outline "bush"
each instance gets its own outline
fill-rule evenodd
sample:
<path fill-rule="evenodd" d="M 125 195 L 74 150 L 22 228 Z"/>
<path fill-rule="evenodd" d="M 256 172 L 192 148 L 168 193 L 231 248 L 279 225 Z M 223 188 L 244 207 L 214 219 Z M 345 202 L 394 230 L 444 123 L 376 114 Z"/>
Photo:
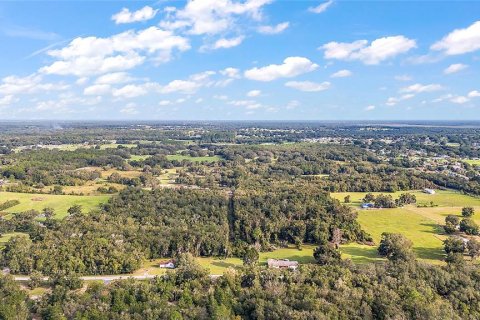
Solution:
<path fill-rule="evenodd" d="M 464 219 L 460 222 L 460 231 L 464 232 L 469 235 L 478 235 L 479 231 L 479 227 L 472 219 L 468 218 Z"/>

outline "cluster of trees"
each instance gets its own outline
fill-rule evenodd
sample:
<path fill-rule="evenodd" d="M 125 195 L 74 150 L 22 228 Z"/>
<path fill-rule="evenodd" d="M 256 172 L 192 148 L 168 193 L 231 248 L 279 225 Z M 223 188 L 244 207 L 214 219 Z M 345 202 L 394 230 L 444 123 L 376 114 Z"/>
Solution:
<path fill-rule="evenodd" d="M 394 208 L 416 203 L 416 196 L 411 193 L 402 193 L 395 201 L 391 195 L 380 194 L 376 196 L 371 193 L 367 193 L 362 200 L 367 203 L 373 203 L 375 208 Z"/>
<path fill-rule="evenodd" d="M 148 281 L 119 281 L 106 285 L 99 283 L 89 284 L 86 290 L 76 290 L 79 282 L 67 277 L 58 278 L 51 291 L 38 300 L 32 302 L 9 277 L 0 276 L 0 317 L 7 319 L 26 319 L 35 314 L 44 319 L 250 319 L 474 319 L 480 317 L 480 287 L 477 270 L 470 265 L 450 263 L 444 267 L 422 264 L 413 259 L 398 256 L 386 263 L 361 265 L 353 265 L 347 262 L 333 261 L 325 265 L 304 265 L 296 272 L 260 268 L 249 265 L 245 269 L 228 271 L 222 278 L 214 279 L 187 254 L 182 254 L 178 260 L 178 268 L 164 276 Z M 403 243 L 405 239 L 396 239 Z"/>
<path fill-rule="evenodd" d="M 462 214 L 463 218 L 461 221 L 459 216 L 453 215 L 449 215 L 445 218 L 445 222 L 444 229 L 447 234 L 451 234 L 456 232 L 458 230 L 468 235 L 478 235 L 480 231 L 480 228 L 476 222 L 471 218 L 475 212 L 473 207 L 462 207 Z"/>

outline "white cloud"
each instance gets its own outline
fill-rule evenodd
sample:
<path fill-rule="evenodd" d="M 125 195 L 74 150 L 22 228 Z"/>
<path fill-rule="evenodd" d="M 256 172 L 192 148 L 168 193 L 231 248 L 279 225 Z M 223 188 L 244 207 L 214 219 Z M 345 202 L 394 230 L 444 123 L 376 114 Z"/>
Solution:
<path fill-rule="evenodd" d="M 371 111 L 375 110 L 376 106 L 372 105 L 367 106 L 364 110 L 367 111 Z"/>
<path fill-rule="evenodd" d="M 240 71 L 239 69 L 231 67 L 229 67 L 220 71 L 220 75 L 221 74 L 228 77 L 233 78 L 241 78 Z"/>
<path fill-rule="evenodd" d="M 140 85 L 128 84 L 123 87 L 118 89 L 114 89 L 112 93 L 114 97 L 127 98 L 132 98 L 144 95 L 148 92 L 144 85 Z"/>
<path fill-rule="evenodd" d="M 83 95 L 103 95 L 111 93 L 111 89 L 110 85 L 106 84 L 96 84 L 85 88 L 83 93 L 85 94 Z"/>
<path fill-rule="evenodd" d="M 112 19 L 116 24 L 120 24 L 136 22 L 146 21 L 154 18 L 158 10 L 156 10 L 149 6 L 146 6 L 136 11 L 132 12 L 127 8 L 124 8 L 119 12 L 113 15 Z"/>
<path fill-rule="evenodd" d="M 105 74 L 96 79 L 95 83 L 100 84 L 113 84 L 124 83 L 132 80 L 132 78 L 125 72 L 115 72 L 117 73 L 113 73 Z"/>
<path fill-rule="evenodd" d="M 320 48 L 325 50 L 324 57 L 327 59 L 333 59 L 351 61 L 357 60 L 369 65 L 374 65 L 403 53 L 405 53 L 416 47 L 416 42 L 401 35 L 393 36 L 380 38 L 373 41 L 369 44 L 367 40 L 358 40 L 351 43 L 347 43 L 331 42 L 324 45 Z"/>
<path fill-rule="evenodd" d="M 309 11 L 317 14 L 325 12 L 333 3 L 334 2 L 333 0 L 329 0 L 329 1 L 323 3 L 315 7 L 313 7 L 309 8 Z"/>
<path fill-rule="evenodd" d="M 281 78 L 289 78 L 293 77 L 316 70 L 319 66 L 308 59 L 303 57 L 287 57 L 283 62 L 283 64 L 279 65 L 274 64 L 259 68 L 255 68 L 248 70 L 246 70 L 244 74 L 246 78 L 253 80 L 262 81 L 266 82 L 275 80 Z"/>
<path fill-rule="evenodd" d="M 239 45 L 243 42 L 244 38 L 243 36 L 237 36 L 239 37 L 232 38 L 226 39 L 228 38 L 222 38 L 218 40 L 212 45 L 211 49 L 223 49 L 235 47 Z"/>
<path fill-rule="evenodd" d="M 132 115 L 137 114 L 139 113 L 137 109 L 135 108 L 137 107 L 135 103 L 129 103 L 119 111 L 122 112 L 120 113 Z"/>
<path fill-rule="evenodd" d="M 352 76 L 353 73 L 349 70 L 345 69 L 341 70 L 340 70 L 332 74 L 330 77 L 335 78 L 339 78 L 348 77 Z"/>
<path fill-rule="evenodd" d="M 4 106 L 9 105 L 18 101 L 19 100 L 12 95 L 8 95 L 1 98 L 0 99 L 0 106 Z"/>
<path fill-rule="evenodd" d="M 446 74 L 452 74 L 458 72 L 467 68 L 468 66 L 464 64 L 458 63 L 456 64 L 452 64 L 443 71 L 445 75 Z"/>
<path fill-rule="evenodd" d="M 480 49 L 480 21 L 477 21 L 465 29 L 457 29 L 453 31 L 437 42 L 431 46 L 431 50 L 443 51 L 447 55 L 457 55 L 476 51 Z"/>
<path fill-rule="evenodd" d="M 431 92 L 441 90 L 444 88 L 441 85 L 437 84 L 432 84 L 424 85 L 417 83 L 401 89 L 400 92 L 409 93 L 416 93 Z"/>
<path fill-rule="evenodd" d="M 257 109 L 262 107 L 262 105 L 253 100 L 232 100 L 234 101 L 230 101 L 228 104 L 241 107 L 245 107 L 245 108 L 250 110 Z"/>
<path fill-rule="evenodd" d="M 175 35 L 170 31 L 162 30 L 156 27 L 151 27 L 137 32 L 130 30 L 107 38 L 87 37 L 80 37 L 73 40 L 64 48 L 55 50 L 51 50 L 47 52 L 51 57 L 59 59 L 50 65 L 40 69 L 41 72 L 51 74 L 85 76 L 128 70 L 141 64 L 146 60 L 146 56 L 150 57 L 156 62 L 165 62 L 170 60 L 175 50 L 184 51 L 190 49 L 189 40 L 183 37 Z"/>
<path fill-rule="evenodd" d="M 61 91 L 69 88 L 69 85 L 61 83 L 48 83 L 42 82 L 43 80 L 42 76 L 37 74 L 32 74 L 26 77 L 8 76 L 3 78 L 0 84 L 0 94 L 8 95 L 23 94 L 31 94 L 41 92 Z"/>
<path fill-rule="evenodd" d="M 317 83 L 308 81 L 290 81 L 285 84 L 285 86 L 306 92 L 316 92 L 323 91 L 329 88 L 331 84 L 328 82 Z"/>
<path fill-rule="evenodd" d="M 415 97 L 415 94 L 410 93 L 408 94 L 404 94 L 399 97 L 391 97 L 387 99 L 386 105 L 390 106 L 394 106 L 401 101 L 407 100 L 412 98 Z"/>
<path fill-rule="evenodd" d="M 161 106 L 167 106 L 172 104 L 172 101 L 168 100 L 162 100 L 158 103 L 160 107 Z"/>
<path fill-rule="evenodd" d="M 457 104 L 463 104 L 468 102 L 470 100 L 466 97 L 462 96 L 457 96 L 452 98 L 451 97 L 450 101 Z"/>
<path fill-rule="evenodd" d="M 214 95 L 213 98 L 219 100 L 228 100 L 228 96 L 226 95 Z"/>
<path fill-rule="evenodd" d="M 186 94 L 194 93 L 201 85 L 198 83 L 193 81 L 187 80 L 173 80 L 161 89 L 162 94 L 163 93 L 169 93 L 178 92 Z"/>
<path fill-rule="evenodd" d="M 259 90 L 252 90 L 246 93 L 248 94 L 245 94 L 249 97 L 257 97 L 261 95 L 261 91 Z"/>
<path fill-rule="evenodd" d="M 471 90 L 468 94 L 468 96 L 469 98 L 480 97 L 480 92 L 476 90 L 472 91 Z"/>
<path fill-rule="evenodd" d="M 238 18 L 243 17 L 251 18 L 255 20 L 261 20 L 262 15 L 261 11 L 264 6 L 272 2 L 274 0 L 247 0 L 242 2 L 229 0 L 203 0 L 201 1 L 189 0 L 183 9 L 177 9 L 169 8 L 166 20 L 162 21 L 160 25 L 165 28 L 170 29 L 184 29 L 187 33 L 195 35 L 203 35 L 207 34 L 211 35 L 223 33 L 233 29 L 236 26 Z"/>
<path fill-rule="evenodd" d="M 284 23 L 280 23 L 274 26 L 269 26 L 267 25 L 258 27 L 257 30 L 258 32 L 263 34 L 272 35 L 281 33 L 286 30 L 289 26 L 290 25 L 289 22 L 282 22 Z"/>

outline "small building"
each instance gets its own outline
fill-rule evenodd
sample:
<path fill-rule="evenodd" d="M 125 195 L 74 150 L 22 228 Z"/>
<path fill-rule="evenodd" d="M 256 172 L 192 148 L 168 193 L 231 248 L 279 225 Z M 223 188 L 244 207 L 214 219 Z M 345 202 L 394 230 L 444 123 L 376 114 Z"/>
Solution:
<path fill-rule="evenodd" d="M 275 259 L 268 259 L 267 262 L 269 268 L 282 269 L 284 269 L 297 270 L 298 266 L 298 261 L 291 261 L 287 259 L 283 259 L 279 260 Z"/>
<path fill-rule="evenodd" d="M 161 268 L 174 269 L 175 267 L 174 261 L 172 260 L 166 260 L 168 261 L 164 261 L 160 262 L 159 267 Z"/>
<path fill-rule="evenodd" d="M 435 190 L 434 189 L 426 188 L 423 190 L 424 193 L 432 195 L 435 194 Z"/>
<path fill-rule="evenodd" d="M 372 203 L 362 203 L 361 206 L 362 209 L 367 209 L 374 208 L 374 204 Z"/>

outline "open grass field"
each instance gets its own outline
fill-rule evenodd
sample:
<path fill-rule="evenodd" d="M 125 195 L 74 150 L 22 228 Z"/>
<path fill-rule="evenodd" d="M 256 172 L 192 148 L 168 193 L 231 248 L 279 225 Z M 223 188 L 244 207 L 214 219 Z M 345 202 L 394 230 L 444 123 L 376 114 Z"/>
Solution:
<path fill-rule="evenodd" d="M 413 242 L 413 249 L 418 258 L 427 262 L 437 264 L 442 263 L 444 256 L 442 241 L 446 238 L 442 226 L 447 215 L 451 214 L 461 216 L 461 209 L 465 206 L 473 206 L 478 214 L 473 217 L 476 222 L 480 224 L 480 199 L 449 190 L 439 191 L 432 196 L 419 191 L 410 191 L 416 195 L 418 204 L 433 202 L 437 207 L 418 207 L 414 205 L 391 209 L 374 209 L 364 210 L 359 208 L 362 199 L 366 193 L 355 192 L 349 193 L 332 193 L 331 196 L 343 202 L 345 196 L 350 195 L 352 202 L 348 205 L 357 208 L 358 220 L 364 230 L 371 234 L 378 246 L 382 232 L 393 232 L 403 234 Z M 346 257 L 350 257 L 355 262 L 371 262 L 379 259 L 376 252 L 377 246 L 372 247 L 356 244 L 349 244 L 341 248 Z M 404 192 L 391 193 L 394 199 Z"/>
<path fill-rule="evenodd" d="M 462 160 L 462 161 L 471 165 L 475 165 L 480 166 L 480 159 L 466 159 Z"/>
<path fill-rule="evenodd" d="M 314 263 L 313 252 L 316 246 L 310 245 L 304 245 L 301 251 L 293 247 L 277 249 L 271 252 L 261 252 L 259 255 L 259 265 L 266 265 L 268 258 L 295 260 L 302 264 L 310 263 Z M 197 260 L 201 266 L 207 268 L 210 272 L 210 274 L 223 274 L 228 268 L 238 268 L 243 266 L 242 259 L 234 257 L 223 259 L 212 257 L 198 257 Z M 146 261 L 141 268 L 134 273 L 136 275 L 142 275 L 146 273 L 150 275 L 161 275 L 166 273 L 166 270 L 158 267 L 160 261 L 169 260 L 167 259 L 156 259 L 151 261 Z"/>
<path fill-rule="evenodd" d="M 100 145 L 100 149 L 103 150 L 113 148 L 117 148 L 118 146 L 122 146 L 126 148 L 133 148 L 137 146 L 136 144 L 123 144 L 111 143 L 107 143 L 109 144 L 104 144 Z"/>
<path fill-rule="evenodd" d="M 28 234 L 20 232 L 13 232 L 9 233 L 6 233 L 0 236 L 0 248 L 13 237 L 16 236 L 27 236 L 28 238 Z"/>
<path fill-rule="evenodd" d="M 203 161 L 210 162 L 214 162 L 222 160 L 220 159 L 222 158 L 218 156 L 214 156 L 196 157 L 186 156 L 178 154 L 174 155 L 167 155 L 167 159 L 170 160 L 175 160 L 179 161 L 186 160 L 194 162 L 205 162 Z"/>
<path fill-rule="evenodd" d="M 67 214 L 67 209 L 74 205 L 81 205 L 85 213 L 98 207 L 99 204 L 107 202 L 110 196 L 109 195 L 89 196 L 63 195 L 37 194 L 22 193 L 0 192 L 0 202 L 2 203 L 8 200 L 17 200 L 21 203 L 5 210 L 5 212 L 12 213 L 21 212 L 29 210 L 36 210 L 40 211 L 46 207 L 50 207 L 54 209 L 56 214 L 55 218 L 60 219 L 64 218 Z"/>
<path fill-rule="evenodd" d="M 133 161 L 142 161 L 152 156 L 148 155 L 131 155 L 130 159 L 128 160 Z"/>
<path fill-rule="evenodd" d="M 395 199 L 399 197 L 403 193 L 411 193 L 415 195 L 417 199 L 417 204 L 428 204 L 433 201 L 434 204 L 443 207 L 453 207 L 476 206 L 480 206 L 480 198 L 473 197 L 456 192 L 452 190 L 437 190 L 436 194 L 430 195 L 420 191 L 401 191 L 392 193 L 382 192 L 372 192 L 372 194 L 377 195 L 382 193 L 391 195 Z M 332 197 L 339 200 L 343 203 L 345 196 L 350 195 L 351 199 L 350 205 L 355 206 L 359 206 L 367 193 L 365 192 L 341 192 L 339 193 L 331 193 Z"/>

